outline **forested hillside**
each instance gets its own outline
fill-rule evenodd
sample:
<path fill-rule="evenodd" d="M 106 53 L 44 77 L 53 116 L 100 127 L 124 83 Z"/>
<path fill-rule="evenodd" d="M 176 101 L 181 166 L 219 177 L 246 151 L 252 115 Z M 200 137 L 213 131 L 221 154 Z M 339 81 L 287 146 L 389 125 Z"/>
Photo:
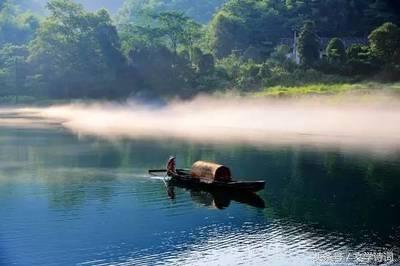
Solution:
<path fill-rule="evenodd" d="M 180 12 L 200 23 L 208 23 L 214 13 L 228 0 L 160 0 L 126 0 L 121 11 L 120 11 L 118 19 L 120 23 L 126 23 L 139 22 L 142 15 L 145 13 L 157 14 L 156 13 L 169 11 Z"/>
<path fill-rule="evenodd" d="M 314 22 L 316 33 L 322 37 L 367 37 L 371 30 L 379 26 L 384 22 L 399 23 L 400 2 L 393 0 L 317 0 L 313 1 L 293 0 L 284 1 L 278 0 L 265 1 L 247 0 L 231 0 L 215 15 L 211 24 L 212 44 L 217 55 L 224 56 L 231 53 L 232 49 L 245 49 L 252 46 L 264 51 L 266 49 L 275 47 L 280 38 L 293 36 L 293 31 L 300 31 L 305 21 L 309 20 Z"/>
<path fill-rule="evenodd" d="M 393 0 L 291 0 L 230 0 L 226 1 L 170 0 L 126 0 L 123 7 L 114 20 L 107 10 L 90 11 L 70 0 L 50 0 L 46 12 L 31 12 L 35 7 L 33 0 L 2 0 L 0 9 L 0 97 L 14 99 L 16 95 L 28 98 L 124 98 L 129 96 L 160 97 L 190 97 L 200 92 L 208 92 L 235 88 L 241 91 L 258 91 L 281 85 L 291 86 L 321 83 L 332 84 L 367 80 L 386 81 L 398 80 L 400 76 L 400 24 L 399 3 Z"/>

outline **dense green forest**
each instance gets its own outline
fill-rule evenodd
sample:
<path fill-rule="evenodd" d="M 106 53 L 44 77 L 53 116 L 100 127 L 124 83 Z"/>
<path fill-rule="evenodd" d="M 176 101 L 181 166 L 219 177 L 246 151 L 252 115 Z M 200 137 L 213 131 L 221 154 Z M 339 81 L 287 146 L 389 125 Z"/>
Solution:
<path fill-rule="evenodd" d="M 0 0 L 0 95 L 1 99 L 28 98 L 34 99 L 47 98 L 94 98 L 119 99 L 131 96 L 150 97 L 190 97 L 199 93 L 236 88 L 241 91 L 256 91 L 278 85 L 292 86 L 306 84 L 356 82 L 364 80 L 394 81 L 400 78 L 400 19 L 400 3 L 395 0 L 208 0 L 126 0 L 119 11 L 112 17 L 107 10 L 87 11 L 82 5 L 70 0 L 50 0 L 46 6 L 46 11 L 41 11 L 35 0 Z"/>

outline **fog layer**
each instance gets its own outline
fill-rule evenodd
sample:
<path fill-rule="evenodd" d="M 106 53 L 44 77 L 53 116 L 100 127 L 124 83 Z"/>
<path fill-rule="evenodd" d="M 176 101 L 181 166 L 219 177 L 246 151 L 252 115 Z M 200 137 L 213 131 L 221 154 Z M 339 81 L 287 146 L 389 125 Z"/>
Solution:
<path fill-rule="evenodd" d="M 35 118 L 32 123 L 38 124 L 37 117 L 47 122 L 57 122 L 78 135 L 94 135 L 110 139 L 121 138 L 157 138 L 161 139 L 170 138 L 201 142 L 224 143 L 245 143 L 255 145 L 305 144 L 310 145 L 354 147 L 374 149 L 379 152 L 391 151 L 400 149 L 400 106 L 395 104 L 336 104 L 331 102 L 298 100 L 294 101 L 273 101 L 269 100 L 236 98 L 231 99 L 221 98 L 200 97 L 192 101 L 184 102 L 174 102 L 162 107 L 151 107 L 136 103 L 122 104 L 100 103 L 63 105 L 44 108 L 26 108 L 12 110 L 17 114 L 18 124 L 28 123 L 29 118 Z M 0 122 L 2 126 L 12 124 L 11 118 L 2 118 Z"/>

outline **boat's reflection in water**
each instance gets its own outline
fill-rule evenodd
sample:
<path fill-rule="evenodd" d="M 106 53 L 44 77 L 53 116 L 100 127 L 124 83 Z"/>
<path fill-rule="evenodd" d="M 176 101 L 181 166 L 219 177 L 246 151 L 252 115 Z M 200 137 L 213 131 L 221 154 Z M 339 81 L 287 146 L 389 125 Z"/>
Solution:
<path fill-rule="evenodd" d="M 204 189 L 192 188 L 192 187 L 174 184 L 168 183 L 168 195 L 171 199 L 175 199 L 176 195 L 175 190 L 176 187 L 183 188 L 189 191 L 193 201 L 207 207 L 210 207 L 220 209 L 224 209 L 230 206 L 230 203 L 233 201 L 248 205 L 253 207 L 260 208 L 265 208 L 265 203 L 263 199 L 256 194 L 252 192 L 242 191 L 230 191 L 214 190 L 210 189 L 208 190 Z"/>

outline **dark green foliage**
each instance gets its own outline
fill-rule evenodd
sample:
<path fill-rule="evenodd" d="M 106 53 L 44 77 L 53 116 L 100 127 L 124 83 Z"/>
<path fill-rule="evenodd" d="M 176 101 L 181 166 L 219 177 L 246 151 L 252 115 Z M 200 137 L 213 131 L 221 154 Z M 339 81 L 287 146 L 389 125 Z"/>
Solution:
<path fill-rule="evenodd" d="M 191 60 L 196 69 L 198 73 L 203 74 L 209 74 L 213 72 L 214 70 L 215 65 L 214 58 L 211 54 L 203 54 L 203 52 L 198 47 L 192 49 L 191 54 Z"/>
<path fill-rule="evenodd" d="M 264 1 L 249 0 L 243 1 L 235 0 L 231 0 L 224 6 L 222 10 L 215 15 L 210 25 L 210 32 L 211 46 L 215 55 L 219 58 L 225 57 L 232 52 L 236 52 L 243 54 L 250 46 L 253 49 L 258 50 L 259 58 L 265 59 L 267 55 L 271 52 L 281 36 L 286 36 L 291 30 L 283 29 L 284 19 L 279 13 L 270 6 L 270 2 Z"/>
<path fill-rule="evenodd" d="M 268 55 L 278 43 L 280 38 L 293 36 L 293 30 L 300 30 L 306 21 L 311 20 L 315 22 L 315 32 L 322 37 L 348 36 L 357 37 L 365 36 L 378 26 L 387 21 L 396 22 L 400 21 L 399 13 L 394 8 L 399 6 L 392 0 L 326 0 L 322 1 L 306 0 L 276 0 L 272 1 L 262 0 L 231 0 L 215 15 L 210 27 L 213 52 L 219 57 L 227 56 L 234 50 L 244 51 L 251 46 L 261 50 L 261 56 Z"/>
<path fill-rule="evenodd" d="M 394 24 L 399 22 L 399 13 L 392 11 L 399 6 L 390 0 L 326 0 L 322 1 L 306 0 L 206 0 L 202 1 L 180 0 L 129 0 L 118 18 L 118 22 L 113 22 L 106 10 L 89 12 L 72 0 L 51 0 L 47 7 L 47 17 L 39 18 L 27 10 L 36 10 L 32 0 L 9 0 L 0 6 L 0 95 L 13 97 L 17 95 L 59 98 L 124 98 L 130 96 L 142 96 L 190 97 L 200 92 L 209 92 L 217 89 L 236 88 L 242 90 L 252 90 L 267 86 L 283 85 L 292 86 L 320 82 L 332 83 L 342 80 L 360 80 L 373 77 L 383 80 L 398 80 L 400 75 L 400 29 Z M 349 44 L 347 37 L 361 37 L 369 34 L 370 45 L 344 46 Z M 295 31 L 300 32 L 297 46 L 302 65 L 296 65 L 291 38 Z M 327 58 L 320 59 L 320 49 L 326 49 Z M 206 22 L 216 10 L 207 27 L 194 21 Z M 324 38 L 319 37 L 334 37 L 325 48 Z M 214 9 L 227 2 L 221 9 Z"/>
<path fill-rule="evenodd" d="M 305 69 L 292 63 L 283 64 L 273 60 L 269 60 L 261 64 L 257 64 L 251 61 L 243 62 L 236 67 L 236 77 L 232 74 L 233 81 L 236 87 L 242 90 L 254 90 L 262 87 L 279 86 L 295 86 L 318 83 L 335 83 L 349 80 L 346 77 L 340 76 L 335 73 L 325 73 L 319 70 L 311 69 Z"/>
<path fill-rule="evenodd" d="M 277 45 L 279 46 L 275 47 L 274 51 L 271 55 L 271 58 L 278 61 L 279 62 L 283 63 L 287 61 L 288 60 L 287 55 L 289 54 L 290 50 L 290 48 L 286 45 Z"/>
<path fill-rule="evenodd" d="M 222 58 L 227 56 L 232 53 L 232 51 L 240 49 L 244 49 L 248 44 L 249 36 L 244 27 L 241 23 L 240 19 L 234 17 L 230 17 L 223 13 L 218 13 L 214 18 L 210 25 L 211 29 L 211 47 L 214 52 L 214 55 L 218 58 Z"/>
<path fill-rule="evenodd" d="M 3 45 L 9 43 L 21 45 L 31 40 L 33 37 L 39 25 L 39 19 L 31 13 L 23 12 L 18 11 L 17 7 L 13 5 L 9 4 L 4 4 L 3 8 L 0 12 L 0 45 Z"/>
<path fill-rule="evenodd" d="M 307 22 L 303 27 L 303 28 L 299 36 L 298 45 L 298 50 L 301 62 L 301 64 L 307 66 L 311 66 L 315 63 L 316 63 L 319 58 L 319 52 L 320 46 L 319 39 L 315 32 L 313 23 L 309 22 Z"/>
<path fill-rule="evenodd" d="M 161 95 L 175 95 L 188 96 L 197 92 L 197 88 L 205 81 L 204 76 L 212 75 L 214 70 L 214 58 L 209 54 L 204 54 L 196 45 L 202 33 L 201 26 L 182 13 L 174 12 L 164 12 L 162 13 L 149 15 L 147 19 L 147 25 L 141 26 L 126 26 L 121 30 L 123 38 L 123 45 L 128 54 L 129 59 L 132 63 L 132 70 L 137 78 L 136 86 L 135 90 L 143 94 L 143 90 Z"/>
<path fill-rule="evenodd" d="M 366 61 L 371 59 L 371 52 L 369 46 L 357 45 L 352 45 L 346 50 L 347 58 L 350 60 L 362 60 Z"/>
<path fill-rule="evenodd" d="M 372 53 L 386 64 L 400 64 L 400 28 L 396 25 L 392 23 L 386 23 L 376 29 L 369 35 L 369 39 Z"/>
<path fill-rule="evenodd" d="M 204 74 L 212 73 L 214 70 L 215 64 L 214 57 L 210 54 L 204 54 L 201 58 L 197 65 L 199 73 Z"/>
<path fill-rule="evenodd" d="M 129 58 L 132 62 L 133 72 L 135 73 L 137 82 L 137 92 L 146 91 L 150 91 L 158 95 L 173 95 L 186 94 L 185 89 L 193 87 L 194 73 L 189 61 L 185 58 L 178 55 L 164 46 L 158 47 L 146 47 L 136 48 L 130 51 Z"/>
<path fill-rule="evenodd" d="M 25 60 L 29 53 L 26 47 L 9 44 L 3 46 L 0 50 L 0 96 L 9 95 L 16 95 L 23 90 L 23 84 L 25 79 L 27 75 L 27 67 L 25 63 Z"/>
<path fill-rule="evenodd" d="M 373 75 L 379 72 L 381 67 L 373 62 L 363 60 L 351 59 L 347 62 L 346 66 L 345 70 L 346 70 L 344 74 L 348 76 L 354 76 L 359 75 L 366 77 Z"/>
<path fill-rule="evenodd" d="M 0 11 L 0 95 L 5 96 L 9 95 L 16 96 L 24 91 L 24 84 L 27 76 L 28 68 L 25 61 L 29 53 L 26 47 L 26 43 L 32 39 L 39 24 L 39 20 L 33 14 L 20 11 L 17 6 L 12 4 L 12 1 L 8 2 L 3 2 Z"/>
<path fill-rule="evenodd" d="M 126 25 L 121 28 L 121 34 L 123 37 L 125 49 L 130 49 L 136 45 L 143 46 L 148 46 L 161 45 L 169 47 L 172 51 L 176 53 L 178 49 L 185 49 L 190 50 L 201 36 L 201 26 L 182 13 L 172 12 L 163 12 L 163 13 L 152 15 L 147 18 L 149 24 L 140 26 L 138 25 Z"/>
<path fill-rule="evenodd" d="M 365 76 L 372 75 L 380 70 L 380 68 L 372 54 L 369 46 L 357 45 L 351 45 L 346 51 L 347 61 L 346 65 L 347 75 L 363 75 Z"/>
<path fill-rule="evenodd" d="M 333 63 L 343 63 L 346 59 L 346 52 L 345 47 L 342 41 L 338 38 L 334 38 L 332 39 L 331 39 L 327 46 L 326 51 L 327 56 L 329 61 Z"/>
<path fill-rule="evenodd" d="M 37 70 L 36 77 L 48 85 L 50 95 L 57 97 L 97 97 L 102 94 L 113 95 L 116 93 L 111 91 L 111 87 L 124 63 L 120 50 L 119 37 L 106 10 L 101 10 L 96 13 L 86 13 L 82 7 L 69 0 L 51 0 L 48 5 L 50 13 L 39 29 L 36 37 L 30 45 L 30 62 Z"/>
<path fill-rule="evenodd" d="M 191 47 L 198 36 L 197 34 L 200 30 L 200 26 L 182 13 L 172 12 L 164 12 L 154 16 L 156 22 L 159 26 L 159 31 L 167 38 L 172 51 L 176 52 L 178 47 L 178 46 Z"/>

